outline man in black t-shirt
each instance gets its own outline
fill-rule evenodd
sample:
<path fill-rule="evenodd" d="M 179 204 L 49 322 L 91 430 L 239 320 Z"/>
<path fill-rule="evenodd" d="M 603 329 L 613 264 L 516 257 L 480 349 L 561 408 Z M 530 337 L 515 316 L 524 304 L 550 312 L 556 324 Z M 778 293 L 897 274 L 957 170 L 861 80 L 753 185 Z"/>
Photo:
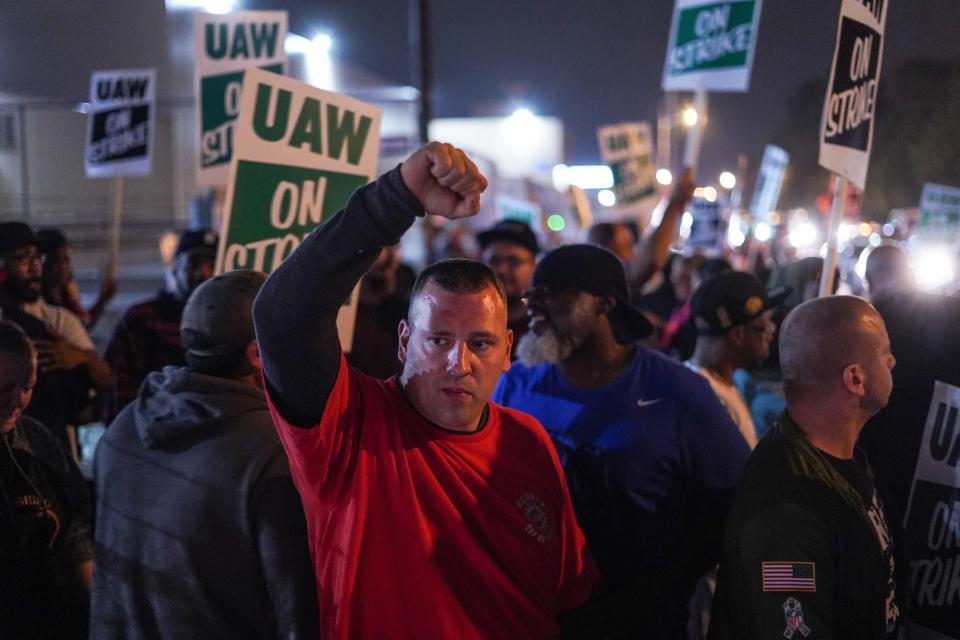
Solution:
<path fill-rule="evenodd" d="M 773 429 L 759 443 L 745 469 L 727 523 L 709 638 L 714 639 L 804 638 L 897 639 L 906 627 L 902 602 L 907 590 L 902 580 L 906 565 L 895 558 L 894 539 L 868 462 L 855 443 L 866 421 L 886 405 L 892 388 L 893 357 L 883 320 L 872 306 L 856 297 L 836 296 L 812 300 L 795 308 L 781 328 L 780 350 L 787 409 Z"/>

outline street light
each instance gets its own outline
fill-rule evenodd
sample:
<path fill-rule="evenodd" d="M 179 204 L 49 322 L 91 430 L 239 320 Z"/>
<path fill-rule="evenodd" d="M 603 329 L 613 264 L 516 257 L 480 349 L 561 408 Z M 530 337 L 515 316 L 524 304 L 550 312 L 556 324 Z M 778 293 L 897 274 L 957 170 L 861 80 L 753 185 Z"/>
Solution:
<path fill-rule="evenodd" d="M 661 168 L 656 171 L 655 176 L 656 181 L 661 185 L 666 186 L 672 184 L 672 174 L 669 170 L 665 168 Z"/>
<path fill-rule="evenodd" d="M 722 188 L 730 190 L 736 186 L 736 178 L 734 174 L 728 171 L 725 171 L 720 174 L 719 178 L 719 182 Z"/>
<path fill-rule="evenodd" d="M 616 196 L 612 190 L 606 189 L 599 191 L 597 195 L 598 201 L 601 205 L 607 207 L 613 207 L 616 203 Z"/>
<path fill-rule="evenodd" d="M 691 106 L 684 109 L 682 113 L 682 121 L 684 125 L 688 127 L 692 127 L 696 126 L 699 120 L 699 116 L 697 110 Z"/>
<path fill-rule="evenodd" d="M 319 33 L 313 37 L 312 42 L 311 40 L 313 46 L 318 53 L 329 53 L 333 46 L 333 41 L 331 35 L 324 33 Z"/>

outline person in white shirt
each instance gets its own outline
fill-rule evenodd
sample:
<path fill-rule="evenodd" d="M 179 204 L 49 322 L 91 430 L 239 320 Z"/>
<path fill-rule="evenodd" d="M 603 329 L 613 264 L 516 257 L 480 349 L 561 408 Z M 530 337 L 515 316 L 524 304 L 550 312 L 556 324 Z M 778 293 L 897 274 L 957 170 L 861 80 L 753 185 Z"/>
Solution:
<path fill-rule="evenodd" d="M 694 293 L 691 303 L 691 316 L 698 333 L 695 352 L 686 365 L 706 378 L 751 448 L 756 445 L 757 437 L 750 411 L 733 382 L 733 372 L 739 368 L 750 370 L 759 366 L 766 360 L 775 331 L 772 315 L 773 311 L 790 292 L 786 288 L 768 292 L 757 277 L 745 272 L 725 271 L 705 279 Z"/>

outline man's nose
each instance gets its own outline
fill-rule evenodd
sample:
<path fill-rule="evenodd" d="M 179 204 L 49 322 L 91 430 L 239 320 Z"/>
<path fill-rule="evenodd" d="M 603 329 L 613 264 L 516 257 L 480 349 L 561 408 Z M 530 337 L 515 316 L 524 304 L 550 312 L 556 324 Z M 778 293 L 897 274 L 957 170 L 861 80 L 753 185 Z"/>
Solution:
<path fill-rule="evenodd" d="M 448 359 L 448 369 L 451 373 L 463 375 L 469 372 L 470 368 L 469 357 L 470 359 L 470 351 L 466 342 L 457 341 L 449 352 Z"/>

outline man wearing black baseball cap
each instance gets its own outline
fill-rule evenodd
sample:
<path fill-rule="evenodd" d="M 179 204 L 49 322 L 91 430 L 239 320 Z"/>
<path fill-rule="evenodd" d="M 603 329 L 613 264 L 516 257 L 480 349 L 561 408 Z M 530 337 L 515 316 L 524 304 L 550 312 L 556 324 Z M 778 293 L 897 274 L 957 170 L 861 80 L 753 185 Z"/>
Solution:
<path fill-rule="evenodd" d="M 536 416 L 551 434 L 561 454 L 578 517 L 603 577 L 597 603 L 603 619 L 604 633 L 612 637 L 675 638 L 685 631 L 688 599 L 698 578 L 717 562 L 722 525 L 727 503 L 750 450 L 706 382 L 685 367 L 635 344 L 652 330 L 644 315 L 629 304 L 624 267 L 615 254 L 593 245 L 570 245 L 547 253 L 534 270 L 531 289 L 525 294 L 531 331 L 518 344 L 519 361 L 501 378 L 493 396 L 495 401 Z"/>
<path fill-rule="evenodd" d="M 782 303 L 791 292 L 788 287 L 767 291 L 760 280 L 751 273 L 729 270 L 709 277 L 700 284 L 691 299 L 691 315 L 698 334 L 695 351 L 691 359 L 684 364 L 706 378 L 751 448 L 757 444 L 757 434 L 749 409 L 734 384 L 732 375 L 736 369 L 752 370 L 762 365 L 768 356 L 775 329 L 772 317 L 774 309 Z"/>
<path fill-rule="evenodd" d="M 94 575 L 90 635 L 95 638 L 192 637 L 247 634 L 259 637 L 307 638 L 319 635 L 314 579 L 309 559 L 305 518 L 280 441 L 273 426 L 260 380 L 260 362 L 252 316 L 253 300 L 267 276 L 259 272 L 235 271 L 207 280 L 191 295 L 182 314 L 181 333 L 186 352 L 186 367 L 169 366 L 148 375 L 137 397 L 111 425 L 98 447 L 95 464 L 97 511 L 95 540 L 99 555 Z M 148 573 L 152 580 L 130 579 Z"/>
<path fill-rule="evenodd" d="M 527 331 L 528 323 L 522 295 L 530 286 L 531 278 L 539 246 L 536 236 L 529 225 L 519 220 L 507 219 L 500 221 L 491 228 L 479 233 L 477 238 L 481 248 L 481 261 L 490 266 L 503 284 L 507 295 L 508 307 L 508 327 L 513 333 L 514 344 Z"/>
<path fill-rule="evenodd" d="M 213 275 L 218 238 L 216 233 L 209 229 L 195 229 L 182 232 L 175 250 L 173 267 L 166 287 L 152 298 L 135 304 L 126 310 L 118 322 L 106 350 L 106 357 L 112 368 L 111 391 L 107 399 L 106 419 L 108 423 L 130 402 L 136 397 L 139 387 L 148 374 L 168 365 L 181 366 L 185 363 L 180 335 L 180 322 L 186 300 L 197 287 Z"/>

